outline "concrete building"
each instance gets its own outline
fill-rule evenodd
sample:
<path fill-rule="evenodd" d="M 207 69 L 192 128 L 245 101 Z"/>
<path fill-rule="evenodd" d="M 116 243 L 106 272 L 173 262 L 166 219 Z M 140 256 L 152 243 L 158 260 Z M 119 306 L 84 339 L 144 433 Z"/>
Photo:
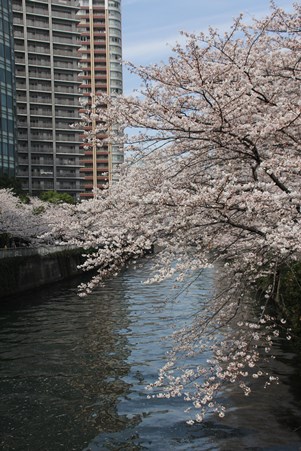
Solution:
<path fill-rule="evenodd" d="M 92 196 L 92 188 L 100 187 L 108 181 L 112 184 L 116 178 L 118 164 L 124 159 L 120 149 L 110 145 L 99 147 L 94 143 L 87 146 L 84 142 L 83 130 L 69 126 L 78 122 L 80 109 L 80 98 L 87 98 L 87 107 L 94 110 L 95 100 L 99 93 L 104 92 L 114 95 L 122 93 L 121 40 L 121 21 L 120 0 L 113 1 L 103 0 L 12 0 L 15 53 L 17 101 L 17 120 L 18 140 L 17 147 L 18 163 L 17 176 L 22 182 L 23 189 L 32 194 L 38 194 L 43 191 L 52 190 L 72 194 L 75 198 Z M 97 125 L 95 119 L 86 129 L 94 130 Z M 98 139 L 105 138 L 101 134 Z"/>
<path fill-rule="evenodd" d="M 80 45 L 78 29 L 78 0 L 12 0 L 15 50 L 18 132 L 18 166 L 17 175 L 22 182 L 23 189 L 32 194 L 38 194 L 42 191 L 53 190 L 60 192 L 66 192 L 78 198 L 81 190 L 82 175 L 80 171 L 81 162 L 80 131 L 69 126 L 77 122 L 80 93 L 78 75 L 80 71 L 78 49 Z"/>
<path fill-rule="evenodd" d="M 13 35 L 12 26 L 12 12 L 10 0 L 1 0 L 0 5 L 0 122 L 0 176 L 6 176 L 13 177 L 15 174 L 15 157 L 16 139 L 15 116 L 15 90 L 14 67 Z"/>
<path fill-rule="evenodd" d="M 88 109 L 94 114 L 97 96 L 103 92 L 114 96 L 122 93 L 122 70 L 121 59 L 122 55 L 121 20 L 121 0 L 114 1 L 102 0 L 80 0 L 79 21 L 78 26 L 81 38 L 81 46 L 79 50 L 81 56 L 80 63 L 81 71 L 80 75 L 81 83 L 80 87 L 82 95 L 86 100 Z M 101 140 L 106 137 L 100 133 L 94 133 L 99 122 L 93 119 L 86 129 L 93 132 L 97 138 L 92 143 L 83 145 L 84 153 L 82 172 L 85 178 L 83 197 L 91 197 L 91 189 L 100 188 L 107 183 L 112 183 L 118 179 L 118 166 L 123 160 L 123 153 L 121 149 L 110 144 L 101 146 L 97 146 L 97 140 Z"/>

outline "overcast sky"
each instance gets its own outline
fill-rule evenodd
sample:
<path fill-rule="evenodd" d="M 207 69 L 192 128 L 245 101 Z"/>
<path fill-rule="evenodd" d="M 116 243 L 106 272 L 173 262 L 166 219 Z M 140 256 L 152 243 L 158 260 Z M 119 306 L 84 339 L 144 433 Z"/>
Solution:
<path fill-rule="evenodd" d="M 270 0 L 122 0 L 123 44 L 123 56 L 124 60 L 143 65 L 164 61 L 171 53 L 172 44 L 182 39 L 178 33 L 182 30 L 190 32 L 206 31 L 209 26 L 223 30 L 228 29 L 233 19 L 243 12 L 247 21 L 254 17 L 260 18 L 269 12 Z M 137 87 L 138 81 L 129 75 L 125 69 L 124 74 L 124 93 L 129 93 L 133 88 Z M 276 0 L 277 5 L 287 10 L 292 8 L 293 1 L 285 0 Z"/>

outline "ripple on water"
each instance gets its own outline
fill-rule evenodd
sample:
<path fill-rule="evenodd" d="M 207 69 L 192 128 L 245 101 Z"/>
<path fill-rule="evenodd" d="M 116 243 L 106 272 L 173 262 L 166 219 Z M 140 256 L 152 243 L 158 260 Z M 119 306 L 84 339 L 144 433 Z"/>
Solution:
<path fill-rule="evenodd" d="M 190 321 L 194 314 L 201 309 L 204 297 L 210 292 L 212 280 L 211 270 L 204 271 L 202 278 L 191 285 L 189 292 L 176 297 L 170 281 L 152 286 L 141 284 L 150 275 L 150 261 L 137 270 L 130 268 L 83 300 L 76 295 L 76 281 L 62 283 L 19 297 L 16 303 L 2 308 L 0 315 L 0 437 L 0 449 L 24 451 L 121 450 L 185 451 L 192 450 L 238 450 L 243 449 L 279 451 L 286 445 L 285 451 L 300 450 L 300 442 L 297 433 L 293 431 L 301 417 L 300 408 L 292 394 L 289 379 L 294 371 L 295 355 L 291 354 L 287 361 L 284 357 L 276 369 L 282 373 L 283 383 L 277 388 L 246 401 L 235 392 L 227 393 L 232 408 L 224 420 L 211 419 L 201 425 L 187 426 L 184 410 L 187 406 L 182 399 L 147 399 L 145 385 L 154 381 L 165 357 L 166 351 L 173 345 L 169 336 L 178 326 Z"/>

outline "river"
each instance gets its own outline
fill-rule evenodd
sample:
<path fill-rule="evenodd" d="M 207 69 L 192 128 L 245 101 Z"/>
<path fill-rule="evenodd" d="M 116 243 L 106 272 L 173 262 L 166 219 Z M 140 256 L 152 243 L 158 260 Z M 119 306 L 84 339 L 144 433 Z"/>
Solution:
<path fill-rule="evenodd" d="M 138 451 L 242 450 L 289 451 L 301 451 L 301 402 L 300 359 L 287 344 L 285 349 L 276 346 L 277 358 L 273 365 L 273 372 L 280 377 L 280 384 L 265 390 L 259 386 L 247 399 L 233 390 L 224 394 L 228 399 L 229 411 L 225 418 L 209 417 L 203 424 L 187 425 L 186 403 L 181 399 L 148 399 L 145 386 L 154 380 L 173 342 L 167 336 L 181 325 L 190 320 L 212 288 L 212 270 L 208 270 L 190 286 L 189 293 L 185 292 L 175 299 L 171 281 L 153 285 L 141 284 L 149 276 L 151 259 L 146 259 L 140 268 L 130 267 L 84 299 L 77 296 L 77 280 L 60 283 L 14 298 L 13 302 L 2 304 L 0 311 L 0 449 L 4 451 L 97 451 L 101 450 Z"/>

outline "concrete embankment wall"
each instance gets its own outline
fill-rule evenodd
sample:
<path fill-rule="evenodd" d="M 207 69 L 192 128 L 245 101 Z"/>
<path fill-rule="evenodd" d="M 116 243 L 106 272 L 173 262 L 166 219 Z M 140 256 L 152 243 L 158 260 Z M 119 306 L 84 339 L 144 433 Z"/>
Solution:
<path fill-rule="evenodd" d="M 69 278 L 81 273 L 77 266 L 83 262 L 83 259 L 80 250 L 63 250 L 63 251 L 52 253 L 45 255 L 30 255 L 10 257 L 0 258 L 0 298 L 6 297 L 61 280 Z"/>

